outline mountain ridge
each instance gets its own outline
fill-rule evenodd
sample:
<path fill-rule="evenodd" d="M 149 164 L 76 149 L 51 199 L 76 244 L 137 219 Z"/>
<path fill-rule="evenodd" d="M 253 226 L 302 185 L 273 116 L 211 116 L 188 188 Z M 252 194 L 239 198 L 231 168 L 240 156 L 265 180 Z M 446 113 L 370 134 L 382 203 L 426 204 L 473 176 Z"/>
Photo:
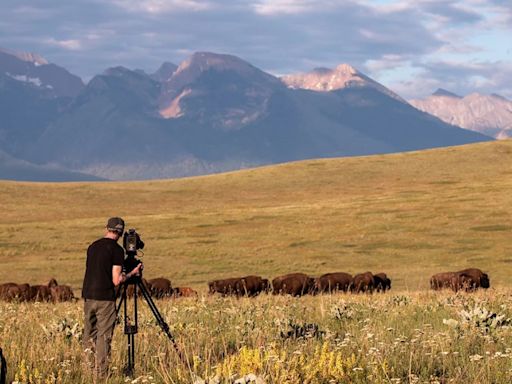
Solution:
<path fill-rule="evenodd" d="M 335 70 L 321 69 L 315 72 L 321 76 L 340 75 L 327 91 L 319 91 L 306 86 L 290 87 L 280 79 L 235 56 L 208 52 L 196 52 L 174 69 L 172 63 L 160 66 L 159 78 L 140 70 L 133 70 L 120 66 L 110 68 L 95 76 L 72 97 L 59 96 L 47 89 L 6 76 L 3 91 L 7 101 L 12 92 L 29 95 L 26 100 L 39 107 L 41 117 L 30 122 L 31 128 L 24 137 L 19 135 L 26 129 L 26 116 L 32 116 L 12 103 L 9 125 L 0 124 L 0 149 L 17 158 L 42 166 L 51 164 L 109 179 L 144 179 L 188 176 L 305 159 L 365 155 L 416 150 L 491 140 L 485 136 L 447 124 L 432 116 L 417 110 L 396 94 L 348 65 L 340 65 Z M 1 140 L 3 136 L 14 139 Z"/>

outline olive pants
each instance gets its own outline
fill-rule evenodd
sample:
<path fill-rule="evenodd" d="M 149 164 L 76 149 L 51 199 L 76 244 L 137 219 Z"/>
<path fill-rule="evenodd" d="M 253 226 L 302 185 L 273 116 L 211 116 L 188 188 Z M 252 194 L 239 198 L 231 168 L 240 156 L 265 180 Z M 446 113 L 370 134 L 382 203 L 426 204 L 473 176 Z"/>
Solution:
<path fill-rule="evenodd" d="M 106 378 L 108 374 L 108 370 L 110 355 L 112 338 L 116 316 L 115 301 L 104 301 L 84 299 L 84 323 L 83 346 L 85 353 L 86 364 L 89 368 L 93 368 L 95 376 L 100 379 Z"/>

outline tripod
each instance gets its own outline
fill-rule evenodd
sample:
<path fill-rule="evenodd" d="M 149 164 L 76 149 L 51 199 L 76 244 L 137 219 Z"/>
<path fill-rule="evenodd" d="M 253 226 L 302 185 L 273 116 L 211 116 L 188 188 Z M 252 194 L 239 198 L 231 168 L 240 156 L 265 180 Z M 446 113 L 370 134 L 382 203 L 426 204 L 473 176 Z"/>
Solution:
<path fill-rule="evenodd" d="M 182 356 L 175 340 L 169 329 L 169 325 L 166 323 L 152 299 L 150 294 L 142 281 L 141 276 L 135 276 L 122 283 L 120 299 L 116 309 L 116 316 L 118 316 L 122 306 L 124 310 L 124 332 L 127 336 L 127 352 L 128 350 L 127 364 L 124 369 L 124 373 L 129 377 L 133 377 L 135 361 L 135 336 L 138 332 L 138 318 L 137 314 L 138 308 L 137 301 L 138 289 L 146 301 L 158 324 L 162 330 L 167 336 L 172 343 L 179 357 L 182 358 Z M 133 318 L 130 318 L 128 310 L 127 295 L 127 289 L 129 285 L 133 285 Z"/>

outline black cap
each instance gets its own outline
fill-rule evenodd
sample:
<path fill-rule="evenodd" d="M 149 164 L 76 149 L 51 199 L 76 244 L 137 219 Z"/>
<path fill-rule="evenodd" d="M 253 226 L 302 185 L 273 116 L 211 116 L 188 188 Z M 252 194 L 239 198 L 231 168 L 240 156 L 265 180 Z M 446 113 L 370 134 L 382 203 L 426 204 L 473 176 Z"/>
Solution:
<path fill-rule="evenodd" d="M 124 220 L 119 217 L 113 217 L 109 218 L 106 226 L 107 230 L 121 234 L 124 232 L 124 227 L 125 225 Z"/>

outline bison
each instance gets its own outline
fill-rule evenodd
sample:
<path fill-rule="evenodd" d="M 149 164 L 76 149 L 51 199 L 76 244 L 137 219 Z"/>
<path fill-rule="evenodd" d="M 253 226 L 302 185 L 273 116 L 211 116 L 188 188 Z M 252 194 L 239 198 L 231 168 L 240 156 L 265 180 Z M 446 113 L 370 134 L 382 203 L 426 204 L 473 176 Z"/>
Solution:
<path fill-rule="evenodd" d="M 30 288 L 29 301 L 42 302 L 47 302 L 52 300 L 51 288 L 46 285 L 33 285 L 35 286 L 30 286 Z"/>
<path fill-rule="evenodd" d="M 241 278 L 241 286 L 242 294 L 251 297 L 256 296 L 262 292 L 268 292 L 270 288 L 270 284 L 268 279 L 265 279 L 260 276 L 251 275 L 247 276 Z"/>
<path fill-rule="evenodd" d="M 242 280 L 239 276 L 235 278 L 219 279 L 208 282 L 209 290 L 209 294 L 219 293 L 223 296 L 230 295 L 234 295 L 238 296 L 244 294 L 244 290 Z"/>
<path fill-rule="evenodd" d="M 0 287 L 0 298 L 8 302 L 16 301 L 20 302 L 24 301 L 28 301 L 30 298 L 30 288 L 29 284 L 4 283 Z"/>
<path fill-rule="evenodd" d="M 490 281 L 488 275 L 477 268 L 469 268 L 456 272 L 461 276 L 465 277 L 465 281 L 467 285 L 467 290 L 474 290 L 481 287 L 486 289 L 490 287 Z"/>
<path fill-rule="evenodd" d="M 153 279 L 147 280 L 147 284 L 150 292 L 152 296 L 156 298 L 160 298 L 171 297 L 173 293 L 172 285 L 170 280 L 165 278 L 157 278 Z"/>
<path fill-rule="evenodd" d="M 294 273 L 275 277 L 272 281 L 273 294 L 289 294 L 293 296 L 301 296 L 309 293 L 313 293 L 315 289 L 315 280 L 314 278 L 302 273 Z"/>
<path fill-rule="evenodd" d="M 349 291 L 351 287 L 353 282 L 353 278 L 350 274 L 343 272 L 338 272 L 334 273 L 328 273 L 323 275 L 316 279 L 315 284 L 315 291 L 319 293 L 328 292 L 341 291 L 345 292 Z"/>
<path fill-rule="evenodd" d="M 175 287 L 173 291 L 173 297 L 177 298 L 180 297 L 197 297 L 198 295 L 197 291 L 196 291 L 189 287 Z"/>
<path fill-rule="evenodd" d="M 457 272 L 444 272 L 438 273 L 433 275 L 430 279 L 430 283 L 431 289 L 436 290 L 440 290 L 446 288 L 454 289 L 454 285 L 457 280 Z"/>
<path fill-rule="evenodd" d="M 60 302 L 73 301 L 75 298 L 73 291 L 71 287 L 67 285 L 58 285 L 56 286 L 52 286 L 50 289 L 51 294 L 53 302 Z"/>
<path fill-rule="evenodd" d="M 384 292 L 391 289 L 391 281 L 385 273 L 378 273 L 374 275 L 374 279 L 375 289 L 379 292 Z"/>
<path fill-rule="evenodd" d="M 370 272 L 366 272 L 364 273 L 358 274 L 354 276 L 351 291 L 356 293 L 363 292 L 367 292 L 372 293 L 375 287 L 374 275 Z"/>
<path fill-rule="evenodd" d="M 445 288 L 449 288 L 456 292 L 460 290 L 471 291 L 481 287 L 484 288 L 489 288 L 490 284 L 489 278 L 487 274 L 476 268 L 470 268 L 455 272 L 448 272 L 438 273 L 432 276 L 430 280 L 430 285 L 433 290 L 439 290 Z"/>

